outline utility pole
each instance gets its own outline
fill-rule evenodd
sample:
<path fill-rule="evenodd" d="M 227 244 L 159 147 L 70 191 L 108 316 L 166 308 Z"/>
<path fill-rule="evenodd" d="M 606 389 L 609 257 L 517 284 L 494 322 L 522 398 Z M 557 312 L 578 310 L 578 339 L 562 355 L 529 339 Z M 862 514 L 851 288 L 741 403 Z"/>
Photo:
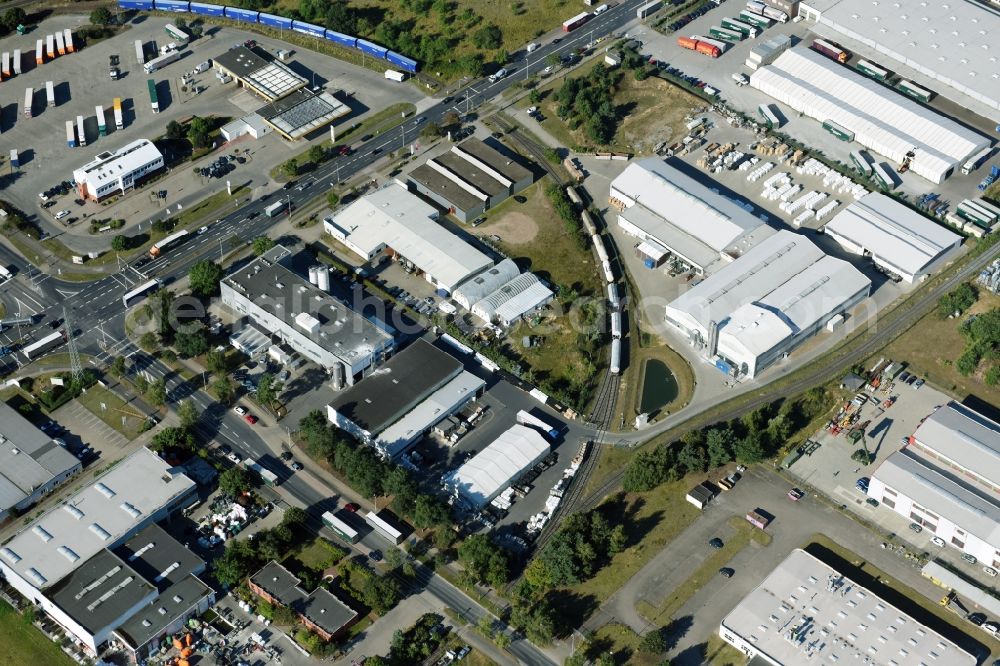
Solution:
<path fill-rule="evenodd" d="M 82 375 L 82 366 L 75 338 L 73 334 L 75 328 L 73 321 L 70 316 L 68 310 L 64 305 L 63 310 L 64 327 L 65 326 L 71 360 L 71 372 L 74 379 L 79 379 Z"/>

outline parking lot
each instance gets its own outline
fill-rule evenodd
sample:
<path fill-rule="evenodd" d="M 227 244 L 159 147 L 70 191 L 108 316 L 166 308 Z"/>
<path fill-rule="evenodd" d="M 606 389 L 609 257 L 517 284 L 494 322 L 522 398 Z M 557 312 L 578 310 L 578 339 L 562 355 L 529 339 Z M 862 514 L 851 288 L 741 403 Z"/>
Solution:
<path fill-rule="evenodd" d="M 5 82 L 5 89 L 19 91 L 0 107 L 0 152 L 5 158 L 11 148 L 20 154 L 20 167 L 8 183 L 6 196 L 30 213 L 44 203 L 37 195 L 73 175 L 71 171 L 103 151 L 114 150 L 135 139 L 160 137 L 169 121 L 211 115 L 238 118 L 261 107 L 265 102 L 231 83 L 222 84 L 211 69 L 194 75 L 183 91 L 180 77 L 232 47 L 251 38 L 271 54 L 288 44 L 230 28 L 206 27 L 206 35 L 183 48 L 181 59 L 148 76 L 136 62 L 134 41 L 142 40 L 149 55 L 155 46 L 170 42 L 163 29 L 169 18 L 152 16 L 140 17 L 116 38 L 104 40 L 39 66 L 33 65 L 34 40 L 58 29 L 76 29 L 85 23 L 84 17 L 58 15 L 44 21 L 27 35 L 10 35 L 0 40 L 0 50 L 21 49 L 24 62 L 23 73 Z M 340 96 L 352 106 L 352 115 L 340 120 L 341 125 L 355 123 L 362 115 L 396 103 L 423 99 L 417 88 L 385 81 L 379 73 L 357 67 L 315 52 L 296 50 L 287 66 L 310 80 L 310 85 L 342 92 Z M 70 217 L 107 216 L 110 210 L 97 204 L 75 205 L 73 195 L 58 197 L 42 216 L 52 224 L 55 212 L 70 210 Z M 301 143 L 293 147 L 272 132 L 251 145 L 255 152 L 270 149 L 278 153 L 256 177 L 261 182 L 287 150 L 305 150 Z M 83 114 L 87 147 L 68 148 L 64 122 L 74 119 Z M 116 96 L 122 98 L 124 130 L 116 131 L 111 104 Z M 26 87 L 35 89 L 33 117 L 25 118 L 21 107 Z M 149 78 L 155 80 L 161 113 L 152 113 L 146 82 Z M 95 106 L 104 106 L 108 136 L 99 136 Z M 119 56 L 120 78 L 112 81 L 108 72 L 110 56 Z M 53 81 L 56 105 L 50 109 L 45 102 L 45 81 Z M 89 234 L 86 226 L 76 224 L 69 233 Z M 177 199 L 179 193 L 170 188 L 168 205 Z M 131 208 L 118 215 L 132 223 Z M 128 199 L 145 198 L 144 193 L 133 193 Z"/>

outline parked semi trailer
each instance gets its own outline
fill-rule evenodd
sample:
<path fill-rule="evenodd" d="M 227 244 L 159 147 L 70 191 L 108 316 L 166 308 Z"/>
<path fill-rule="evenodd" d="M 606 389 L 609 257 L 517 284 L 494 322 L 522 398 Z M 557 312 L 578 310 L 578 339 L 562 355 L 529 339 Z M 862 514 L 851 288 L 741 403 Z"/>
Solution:
<path fill-rule="evenodd" d="M 46 95 L 47 103 L 48 107 L 55 107 L 56 103 L 54 91 L 54 85 L 52 81 L 46 81 Z"/>
<path fill-rule="evenodd" d="M 21 75 L 22 58 L 22 54 L 20 49 L 15 49 L 13 53 L 13 59 L 12 66 L 14 75 Z"/>
<path fill-rule="evenodd" d="M 140 66 L 141 65 L 145 64 L 145 55 L 142 40 L 135 40 L 135 50 L 137 62 Z"/>
<path fill-rule="evenodd" d="M 36 42 L 36 53 L 35 57 L 36 61 L 36 65 L 40 65 L 44 64 L 44 45 L 42 39 L 38 39 Z"/>
<path fill-rule="evenodd" d="M 144 69 L 147 74 L 153 73 L 159 69 L 178 60 L 181 56 L 181 52 L 178 50 L 172 50 L 163 54 L 144 64 Z"/>
<path fill-rule="evenodd" d="M 78 141 L 80 146 L 86 146 L 86 137 L 84 121 L 84 116 L 78 114 L 77 119 Z"/>
<path fill-rule="evenodd" d="M 850 55 L 838 46 L 825 40 L 818 39 L 813 41 L 810 48 L 815 51 L 829 58 L 841 63 L 845 63 Z"/>
<path fill-rule="evenodd" d="M 31 118 L 32 116 L 33 94 L 33 90 L 30 86 L 26 90 L 24 102 L 23 113 L 26 118 Z"/>
<path fill-rule="evenodd" d="M 115 125 L 117 130 L 122 130 L 124 126 L 123 125 L 123 115 L 122 111 L 121 98 L 114 98 L 113 106 L 114 110 Z"/>
<path fill-rule="evenodd" d="M 99 136 L 103 137 L 107 135 L 107 128 L 105 118 L 104 109 L 102 105 L 95 106 L 95 114 L 97 119 Z"/>
<path fill-rule="evenodd" d="M 152 111 L 155 113 L 159 113 L 159 107 L 155 81 L 151 79 L 147 80 L 147 84 L 150 100 Z"/>
<path fill-rule="evenodd" d="M 693 37 L 680 37 L 677 42 L 681 47 L 696 51 L 714 58 L 720 57 L 723 49 Z"/>
<path fill-rule="evenodd" d="M 67 143 L 68 147 L 73 148 L 77 147 L 75 132 L 75 126 L 74 121 L 70 120 L 66 122 L 66 135 Z"/>

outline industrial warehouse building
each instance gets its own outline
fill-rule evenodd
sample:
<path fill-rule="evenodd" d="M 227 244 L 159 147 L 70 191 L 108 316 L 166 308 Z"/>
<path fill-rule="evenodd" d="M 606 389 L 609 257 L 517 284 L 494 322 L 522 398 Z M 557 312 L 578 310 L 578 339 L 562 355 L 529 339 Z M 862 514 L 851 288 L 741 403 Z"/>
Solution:
<path fill-rule="evenodd" d="M 716 192 L 689 175 L 658 158 L 648 158 L 631 163 L 611 184 L 609 203 L 618 210 L 618 223 L 622 230 L 642 241 L 651 242 L 664 248 L 678 260 L 700 274 L 708 274 L 743 254 L 756 243 L 773 233 L 761 220 L 739 204 Z"/>
<path fill-rule="evenodd" d="M 452 147 L 451 150 L 428 160 L 408 174 L 408 184 L 417 191 L 440 205 L 462 222 L 467 222 L 528 187 L 532 181 L 532 173 L 513 159 L 474 137 Z"/>
<path fill-rule="evenodd" d="M 739 602 L 720 624 L 719 635 L 749 658 L 754 665 L 793 666 L 809 663 L 824 664 L 845 663 L 896 666 L 937 663 L 952 666 L 975 666 L 977 659 L 931 628 L 900 610 L 887 601 L 804 550 L 796 548 L 760 584 Z"/>
<path fill-rule="evenodd" d="M 963 238 L 889 197 L 878 193 L 869 193 L 844 209 L 826 224 L 824 231 L 849 252 L 870 257 L 877 266 L 909 283 L 913 282 L 928 274 L 933 264 L 951 249 L 959 245 Z"/>
<path fill-rule="evenodd" d="M 418 339 L 362 381 L 342 392 L 327 407 L 328 421 L 375 448 L 383 458 L 390 459 L 400 456 L 438 423 L 459 410 L 482 393 L 486 382 L 464 369 L 461 362 L 423 339 Z"/>
<path fill-rule="evenodd" d="M 324 587 L 320 586 L 310 593 L 306 593 L 300 586 L 300 579 L 280 564 L 273 560 L 248 579 L 248 586 L 256 594 L 272 604 L 286 607 L 292 610 L 303 624 L 327 641 L 337 638 L 360 619 L 357 612 Z"/>
<path fill-rule="evenodd" d="M 394 337 L 381 326 L 371 322 L 323 289 L 296 274 L 281 262 L 290 258 L 290 252 L 281 245 L 276 245 L 251 263 L 223 279 L 220 285 L 222 304 L 241 315 L 248 317 L 261 328 L 281 340 L 303 356 L 319 365 L 332 375 L 335 386 L 353 383 L 391 353 L 394 347 Z"/>
<path fill-rule="evenodd" d="M 507 258 L 462 283 L 452 294 L 453 299 L 476 316 L 488 323 L 496 323 L 506 327 L 527 314 L 540 308 L 553 300 L 554 294 L 538 277 L 530 273 L 521 274 L 514 260 Z"/>
<path fill-rule="evenodd" d="M 213 58 L 214 68 L 234 78 L 240 86 L 269 102 L 273 102 L 307 86 L 308 81 L 278 60 L 266 58 L 256 50 L 242 46 L 237 46 Z"/>
<path fill-rule="evenodd" d="M 338 119 L 350 114 L 350 108 L 327 91 L 317 93 L 304 89 L 299 89 L 280 99 L 270 102 L 255 113 L 283 137 L 291 141 L 303 138 Z"/>
<path fill-rule="evenodd" d="M 807 0 L 800 5 L 800 13 L 807 19 L 819 22 L 817 28 L 836 35 L 838 39 L 854 40 L 875 51 L 883 60 L 882 65 L 891 69 L 895 64 L 904 67 L 906 76 L 914 76 L 916 83 L 934 88 L 976 113 L 1000 123 L 1000 65 L 996 35 L 1000 34 L 1000 17 L 996 2 L 956 2 L 879 3 L 868 0 Z"/>
<path fill-rule="evenodd" d="M 141 448 L 63 503 L 57 504 L 0 547 L 0 572 L 12 587 L 39 607 L 93 655 L 108 640 L 121 640 L 139 652 L 169 631 L 179 629 L 188 617 L 202 613 L 214 602 L 214 593 L 199 581 L 188 580 L 204 570 L 205 563 L 154 524 L 191 500 L 197 491 L 193 481 L 146 448 Z M 181 602 L 172 601 L 177 584 L 187 586 L 189 592 Z M 141 630 L 129 624 L 131 618 L 145 613 L 146 624 L 140 623 Z"/>
<path fill-rule="evenodd" d="M 59 445 L 5 402 L 0 402 L 0 522 L 24 511 L 60 486 L 63 482 L 79 473 L 83 469 L 80 460 Z"/>
<path fill-rule="evenodd" d="M 550 451 L 549 444 L 541 434 L 533 428 L 519 424 L 511 427 L 480 452 L 456 470 L 446 475 L 442 480 L 443 486 L 465 505 L 475 510 L 483 507 L 520 476 L 547 456 Z"/>
<path fill-rule="evenodd" d="M 989 139 L 951 120 L 819 53 L 802 46 L 783 52 L 772 64 L 762 67 L 751 74 L 750 85 L 798 111 L 821 122 L 831 121 L 853 133 L 856 142 L 887 158 L 898 167 L 912 150 L 913 156 L 908 167 L 912 172 L 936 183 L 941 183 L 971 156 L 991 144 Z"/>
<path fill-rule="evenodd" d="M 975 556 L 983 565 L 1000 568 L 1000 501 L 997 494 L 1000 489 L 1000 425 L 966 406 L 952 402 L 937 409 L 920 424 L 903 450 L 894 453 L 880 465 L 870 480 L 868 494 L 889 508 L 944 540 L 948 546 Z"/>
<path fill-rule="evenodd" d="M 355 201 L 332 217 L 324 219 L 324 230 L 361 257 L 366 262 L 385 252 L 405 265 L 421 272 L 427 281 L 439 289 L 449 293 L 468 278 L 493 265 L 493 260 L 464 240 L 437 223 L 438 211 L 395 182 Z"/>
<path fill-rule="evenodd" d="M 130 143 L 115 152 L 107 151 L 99 153 L 92 161 L 73 171 L 73 177 L 77 190 L 82 198 L 98 201 L 115 194 L 123 194 L 133 189 L 143 179 L 164 167 L 163 155 L 150 140 L 140 139 Z"/>
<path fill-rule="evenodd" d="M 869 295 L 871 281 L 848 262 L 828 256 L 806 237 L 783 229 L 758 244 L 737 260 L 719 270 L 666 306 L 665 321 L 683 335 L 705 357 L 730 376 L 749 379 L 780 359 L 838 315 L 845 313 Z"/>

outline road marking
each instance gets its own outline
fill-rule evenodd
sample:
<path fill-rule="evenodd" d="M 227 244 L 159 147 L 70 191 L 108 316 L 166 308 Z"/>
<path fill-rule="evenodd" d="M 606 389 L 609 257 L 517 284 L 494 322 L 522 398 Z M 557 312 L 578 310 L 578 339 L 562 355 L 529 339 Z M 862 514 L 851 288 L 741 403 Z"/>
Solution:
<path fill-rule="evenodd" d="M 67 292 L 59 289 L 55 289 L 55 291 L 67 299 L 71 298 L 75 296 L 81 292 Z"/>
<path fill-rule="evenodd" d="M 25 304 L 21 302 L 20 298 L 15 297 L 15 301 L 19 307 L 18 313 L 22 313 L 21 312 L 20 308 L 25 307 L 30 311 L 30 315 L 33 316 L 37 314 L 37 312 Z"/>

